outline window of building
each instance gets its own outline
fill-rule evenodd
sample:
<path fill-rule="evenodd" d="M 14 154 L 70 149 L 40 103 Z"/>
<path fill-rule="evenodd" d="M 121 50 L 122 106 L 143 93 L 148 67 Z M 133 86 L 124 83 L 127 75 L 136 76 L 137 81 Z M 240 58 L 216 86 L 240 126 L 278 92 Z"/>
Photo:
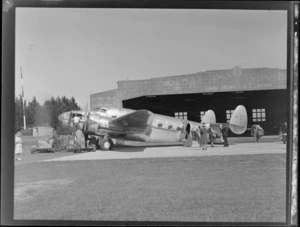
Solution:
<path fill-rule="evenodd" d="M 265 109 L 252 109 L 252 114 L 253 122 L 262 122 L 266 121 L 266 114 Z"/>
<path fill-rule="evenodd" d="M 226 110 L 226 116 L 227 122 L 229 122 L 234 111 L 235 110 Z"/>
<path fill-rule="evenodd" d="M 187 120 L 187 112 L 175 112 L 175 118 L 179 118 Z"/>
<path fill-rule="evenodd" d="M 203 118 L 206 112 L 207 111 L 200 111 L 200 120 L 201 122 Z"/>

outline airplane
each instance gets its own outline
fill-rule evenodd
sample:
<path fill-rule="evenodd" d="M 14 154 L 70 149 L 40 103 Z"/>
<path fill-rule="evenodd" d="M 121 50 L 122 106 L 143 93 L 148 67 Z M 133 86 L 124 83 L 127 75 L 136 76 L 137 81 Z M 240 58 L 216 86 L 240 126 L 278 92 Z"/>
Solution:
<path fill-rule="evenodd" d="M 191 132 L 196 130 L 200 125 L 200 129 L 205 124 L 207 128 L 211 127 L 216 131 L 220 131 L 220 124 L 216 122 L 216 117 L 214 111 L 208 110 L 202 119 L 201 123 L 173 117 L 157 114 L 145 109 L 139 110 L 135 110 L 123 108 L 109 108 L 101 107 L 94 110 L 78 110 L 65 112 L 59 115 L 58 120 L 64 126 L 69 126 L 73 127 L 71 122 L 72 118 L 76 115 L 82 118 L 79 126 L 87 138 L 90 134 L 98 137 L 97 145 L 100 146 L 101 150 L 112 150 L 115 144 L 122 145 L 126 144 L 124 140 L 157 143 L 175 143 L 184 141 Z M 245 132 L 247 128 L 247 115 L 246 108 L 242 105 L 238 105 L 234 111 L 229 122 L 230 123 L 221 123 L 228 126 L 231 131 L 236 134 L 241 134 Z M 111 140 L 115 138 L 115 143 Z"/>

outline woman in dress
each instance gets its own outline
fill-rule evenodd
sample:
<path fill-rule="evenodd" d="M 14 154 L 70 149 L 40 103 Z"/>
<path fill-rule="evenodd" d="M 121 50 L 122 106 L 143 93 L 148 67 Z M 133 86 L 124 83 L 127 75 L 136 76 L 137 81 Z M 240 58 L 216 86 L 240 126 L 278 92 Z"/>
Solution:
<path fill-rule="evenodd" d="M 208 142 L 208 137 L 207 139 L 208 135 L 208 131 L 204 123 L 203 122 L 202 127 L 200 130 L 201 134 L 201 138 L 200 141 L 201 145 L 200 146 L 202 145 L 202 150 L 207 150 L 207 146 L 206 146 Z"/>
<path fill-rule="evenodd" d="M 22 148 L 22 140 L 20 136 L 21 136 L 21 133 L 19 132 L 17 132 L 15 138 L 15 148 L 16 160 L 19 161 L 21 160 Z"/>
<path fill-rule="evenodd" d="M 201 147 L 199 148 L 202 148 L 201 139 L 201 129 L 199 125 L 198 128 L 196 130 L 197 137 L 199 146 Z"/>

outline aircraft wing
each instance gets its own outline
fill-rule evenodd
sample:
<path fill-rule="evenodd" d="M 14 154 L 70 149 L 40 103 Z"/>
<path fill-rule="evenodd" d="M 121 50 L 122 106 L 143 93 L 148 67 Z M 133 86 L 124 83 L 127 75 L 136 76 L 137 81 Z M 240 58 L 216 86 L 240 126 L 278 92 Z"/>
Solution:
<path fill-rule="evenodd" d="M 153 113 L 147 110 L 138 110 L 131 113 L 127 114 L 115 119 L 110 122 L 110 125 L 118 128 L 122 128 L 126 133 L 146 133 L 149 129 L 149 127 L 151 123 L 151 116 L 153 116 Z"/>

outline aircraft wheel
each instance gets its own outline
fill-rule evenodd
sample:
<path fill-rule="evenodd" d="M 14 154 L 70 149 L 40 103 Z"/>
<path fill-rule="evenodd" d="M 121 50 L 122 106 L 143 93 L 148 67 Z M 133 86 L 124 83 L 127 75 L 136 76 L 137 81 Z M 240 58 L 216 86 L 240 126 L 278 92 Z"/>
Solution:
<path fill-rule="evenodd" d="M 96 151 L 97 149 L 97 148 L 96 144 L 91 144 L 90 147 L 92 147 L 92 151 Z"/>
<path fill-rule="evenodd" d="M 106 151 L 108 150 L 112 150 L 114 145 L 112 140 L 110 138 L 106 138 L 106 137 L 102 139 L 100 143 L 100 146 L 102 150 Z"/>

